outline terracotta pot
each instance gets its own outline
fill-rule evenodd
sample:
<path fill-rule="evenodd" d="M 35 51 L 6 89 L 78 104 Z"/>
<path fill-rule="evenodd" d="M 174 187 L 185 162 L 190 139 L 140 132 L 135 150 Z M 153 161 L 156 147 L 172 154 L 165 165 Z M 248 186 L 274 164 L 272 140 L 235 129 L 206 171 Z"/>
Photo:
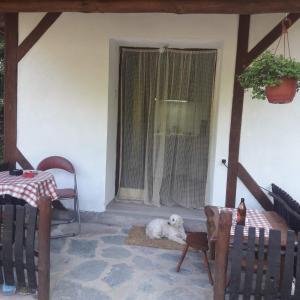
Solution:
<path fill-rule="evenodd" d="M 292 102 L 296 93 L 297 83 L 297 81 L 293 79 L 283 78 L 281 84 L 277 86 L 267 86 L 265 89 L 265 93 L 267 98 L 270 103 L 278 104 L 282 104 Z"/>

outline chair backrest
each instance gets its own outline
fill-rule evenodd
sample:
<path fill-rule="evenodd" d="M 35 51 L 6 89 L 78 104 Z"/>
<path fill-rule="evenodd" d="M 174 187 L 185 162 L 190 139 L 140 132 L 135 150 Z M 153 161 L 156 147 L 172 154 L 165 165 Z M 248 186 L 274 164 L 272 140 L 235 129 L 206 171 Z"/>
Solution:
<path fill-rule="evenodd" d="M 51 207 L 50 199 L 46 197 L 42 197 L 38 204 L 38 208 L 30 205 L 23 200 L 14 198 L 9 196 L 5 196 L 0 205 L 0 243 L 1 247 L 0 256 L 0 284 L 6 283 L 8 285 L 17 286 L 19 290 L 35 294 L 38 292 L 38 300 L 49 300 L 50 274 L 50 241 Z M 37 238 L 39 243 L 34 243 Z"/>
<path fill-rule="evenodd" d="M 207 219 L 206 226 L 207 224 L 207 230 L 209 240 L 212 237 L 217 234 L 217 229 L 215 225 L 216 224 L 218 223 L 219 214 L 217 210 L 213 207 L 209 206 L 207 206 L 204 208 Z"/>
<path fill-rule="evenodd" d="M 44 171 L 52 169 L 61 169 L 73 174 L 75 174 L 75 169 L 71 162 L 65 158 L 58 156 L 50 156 L 52 157 L 48 157 L 41 161 L 37 167 L 37 170 Z"/>
<path fill-rule="evenodd" d="M 35 251 L 34 247 L 35 243 L 37 224 L 37 215 L 38 209 L 27 204 L 23 205 L 7 204 L 0 204 L 0 210 L 2 218 L 0 218 L 0 239 L 2 247 L 0 263 L 0 285 L 4 282 L 9 285 L 15 285 L 22 289 L 27 289 L 30 293 L 35 293 L 37 289 L 37 281 L 35 259 Z M 7 203 L 13 203 L 13 198 L 9 198 Z"/>
<path fill-rule="evenodd" d="M 229 257 L 230 275 L 229 285 L 227 291 L 231 299 L 239 299 L 239 295 L 243 295 L 243 299 L 249 299 L 254 296 L 259 299 L 291 299 L 292 295 L 296 299 L 300 299 L 300 252 L 295 245 L 297 238 L 294 231 L 288 231 L 285 250 L 283 251 L 281 245 L 281 232 L 276 230 L 270 230 L 268 238 L 265 238 L 265 233 L 263 228 L 259 228 L 259 238 L 256 237 L 256 229 L 252 227 L 249 228 L 247 240 L 244 238 L 244 226 L 236 226 L 232 250 Z M 300 233 L 298 236 L 298 244 L 300 241 Z M 296 284 L 292 283 L 295 276 Z"/>
<path fill-rule="evenodd" d="M 286 222 L 289 227 L 290 228 L 298 232 L 300 232 L 300 206 L 298 202 L 293 199 L 290 195 L 276 185 L 272 183 L 272 192 L 268 193 L 273 197 L 274 201 L 274 211 L 280 215 Z"/>
<path fill-rule="evenodd" d="M 215 225 L 216 224 L 218 224 L 219 214 L 218 210 L 215 208 L 210 206 L 206 206 L 204 210 L 207 218 L 206 227 L 207 225 L 207 232 L 209 244 L 209 250 L 211 259 L 215 259 L 215 243 L 214 241 L 217 235 L 217 229 Z"/>

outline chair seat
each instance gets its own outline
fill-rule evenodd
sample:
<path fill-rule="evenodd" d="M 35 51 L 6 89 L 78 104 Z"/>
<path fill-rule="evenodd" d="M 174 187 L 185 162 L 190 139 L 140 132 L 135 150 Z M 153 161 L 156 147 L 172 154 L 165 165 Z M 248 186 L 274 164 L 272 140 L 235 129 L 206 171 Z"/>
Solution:
<path fill-rule="evenodd" d="M 203 232 L 191 232 L 187 234 L 187 236 L 186 241 L 189 246 L 197 250 L 206 251 L 208 250 L 208 244 L 207 233 Z"/>
<path fill-rule="evenodd" d="M 57 189 L 56 191 L 58 195 L 58 199 L 69 198 L 74 198 L 76 194 L 74 189 L 70 188 L 65 188 L 67 189 Z"/>

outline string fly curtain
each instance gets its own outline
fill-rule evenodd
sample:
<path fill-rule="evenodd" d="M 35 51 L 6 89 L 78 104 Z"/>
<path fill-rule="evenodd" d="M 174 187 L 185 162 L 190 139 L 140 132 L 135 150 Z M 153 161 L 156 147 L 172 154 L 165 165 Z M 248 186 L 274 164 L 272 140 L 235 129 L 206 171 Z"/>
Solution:
<path fill-rule="evenodd" d="M 199 208 L 204 206 L 207 174 L 209 139 L 209 127 L 211 104 L 214 85 L 216 58 L 217 54 L 216 50 L 205 50 L 147 49 L 123 48 L 121 56 L 121 134 L 120 169 L 118 198 L 121 199 L 141 201 L 146 204 L 158 206 L 162 205 L 171 206 L 177 205 L 189 208 Z"/>

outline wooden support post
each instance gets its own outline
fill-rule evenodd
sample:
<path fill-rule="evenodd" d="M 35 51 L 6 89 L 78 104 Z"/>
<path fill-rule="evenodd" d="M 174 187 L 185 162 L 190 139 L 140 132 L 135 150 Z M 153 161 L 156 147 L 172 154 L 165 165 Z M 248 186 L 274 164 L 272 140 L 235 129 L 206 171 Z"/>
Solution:
<path fill-rule="evenodd" d="M 260 41 L 252 48 L 249 52 L 245 61 L 245 65 L 247 66 L 256 58 L 260 55 L 281 35 L 282 31 L 282 21 L 281 21 Z M 300 17 L 300 13 L 291 13 L 286 17 L 292 22 L 286 24 L 287 28 L 287 29 L 293 25 Z"/>
<path fill-rule="evenodd" d="M 4 15 L 5 25 L 5 66 L 4 89 L 4 161 L 8 162 L 11 167 L 15 167 L 16 161 L 17 128 L 17 71 L 18 65 L 17 61 L 18 39 L 18 13 L 8 13 Z"/>
<path fill-rule="evenodd" d="M 230 233 L 232 221 L 232 213 L 230 212 L 221 211 L 219 219 L 219 223 L 218 230 L 216 246 L 215 272 L 214 285 L 214 300 L 224 300 L 226 286 L 227 278 L 227 266 L 229 249 L 230 237 Z"/>
<path fill-rule="evenodd" d="M 35 168 L 30 164 L 30 163 L 25 157 L 19 149 L 17 147 L 16 152 L 16 160 L 20 166 L 24 169 L 31 169 L 31 170 Z"/>
<path fill-rule="evenodd" d="M 18 49 L 18 53 L 17 57 L 19 62 L 26 54 L 35 44 L 51 26 L 57 19 L 61 14 L 62 13 L 47 13 L 43 18 L 33 30 L 24 40 L 20 45 Z"/>
<path fill-rule="evenodd" d="M 256 182 L 247 171 L 242 164 L 238 163 L 238 176 L 239 178 L 256 199 L 259 203 L 265 210 L 269 211 L 273 210 L 273 205 L 272 203 L 265 193 L 264 193 Z"/>
<path fill-rule="evenodd" d="M 17 91 L 18 69 L 18 61 L 22 59 L 26 54 L 57 19 L 62 13 L 47 13 L 44 17 L 29 35 L 23 41 L 19 47 L 18 44 L 18 13 L 7 13 L 1 16 L 3 16 L 5 32 L 4 39 L 5 37 L 5 67 L 4 90 L 4 160 L 9 164 L 10 168 L 14 168 L 17 161 L 21 166 L 22 168 L 29 169 L 33 169 L 33 167 L 17 147 Z M 2 23 L 2 18 L 0 18 L 0 27 Z"/>
<path fill-rule="evenodd" d="M 4 15 L 3 13 L 0 13 L 0 34 L 4 36 L 5 32 L 4 31 L 5 26 Z"/>
<path fill-rule="evenodd" d="M 248 52 L 248 45 L 250 22 L 250 15 L 241 15 L 239 20 L 238 41 L 236 59 L 236 66 L 234 80 L 235 80 L 234 87 L 234 91 L 231 116 L 231 125 L 230 132 L 229 151 L 226 198 L 226 207 L 234 207 L 236 194 L 237 180 L 239 169 L 239 153 L 242 118 L 244 91 L 238 81 L 238 77 L 247 66 L 281 36 L 281 22 L 276 25 L 259 43 Z M 292 13 L 287 16 L 291 20 L 290 27 L 300 18 L 300 13 Z M 239 170 L 245 174 L 246 170 Z M 263 202 L 269 202 L 263 200 Z M 267 204 L 269 208 L 271 207 Z"/>
<path fill-rule="evenodd" d="M 235 207 L 235 202 L 237 181 L 238 171 L 239 151 L 240 141 L 240 137 L 242 121 L 242 117 L 244 94 L 244 90 L 241 86 L 238 80 L 238 75 L 240 75 L 244 68 L 244 62 L 246 58 L 248 51 L 249 30 L 250 26 L 250 15 L 240 15 L 239 20 L 238 36 L 237 47 L 236 62 L 234 80 L 234 88 L 231 118 L 230 138 L 229 145 L 229 150 L 228 169 L 227 180 L 226 203 L 226 207 Z"/>
<path fill-rule="evenodd" d="M 39 257 L 38 260 L 38 300 L 49 300 L 50 288 L 50 239 L 51 219 L 51 215 L 52 211 L 51 206 L 51 201 L 49 197 L 42 197 L 39 201 L 38 205 L 39 211 L 39 221 L 38 244 Z"/>

